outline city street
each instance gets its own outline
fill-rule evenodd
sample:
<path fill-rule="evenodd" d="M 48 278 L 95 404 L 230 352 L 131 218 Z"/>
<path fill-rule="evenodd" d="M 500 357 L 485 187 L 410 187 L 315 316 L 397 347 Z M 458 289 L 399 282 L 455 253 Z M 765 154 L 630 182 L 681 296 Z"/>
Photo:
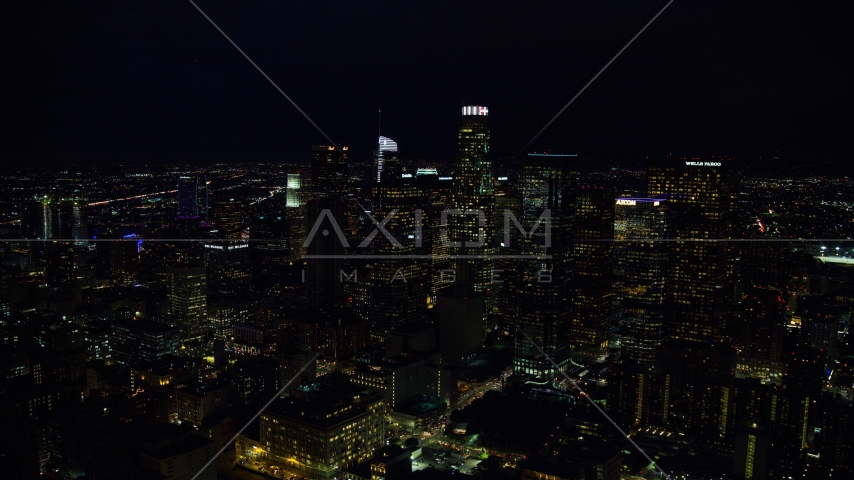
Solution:
<path fill-rule="evenodd" d="M 263 478 L 268 479 L 290 479 L 294 477 L 302 479 L 304 475 L 294 470 L 280 469 L 276 469 L 274 474 L 269 467 L 274 464 L 264 461 L 253 461 L 249 459 L 238 460 L 238 464 L 233 471 L 242 471 L 252 475 L 257 479 Z M 277 467 L 283 467 L 280 465 L 274 465 Z M 240 464 L 241 460 L 246 463 Z"/>

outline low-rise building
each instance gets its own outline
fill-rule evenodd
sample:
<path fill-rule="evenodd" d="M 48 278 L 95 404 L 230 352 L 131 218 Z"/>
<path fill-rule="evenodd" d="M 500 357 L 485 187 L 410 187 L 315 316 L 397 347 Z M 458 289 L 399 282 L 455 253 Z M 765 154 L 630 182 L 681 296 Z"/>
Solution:
<path fill-rule="evenodd" d="M 181 423 L 186 422 L 196 426 L 202 425 L 205 420 L 229 407 L 231 390 L 229 385 L 224 382 L 215 382 L 180 389 L 176 390 L 176 396 L 178 419 Z"/>
<path fill-rule="evenodd" d="M 352 387 L 343 382 L 332 385 L 321 383 L 309 390 L 301 389 L 292 393 L 289 397 L 277 400 L 261 414 L 260 439 L 263 449 L 267 451 L 269 462 L 296 469 L 314 477 L 331 478 L 344 473 L 347 468 L 365 459 L 383 444 L 386 410 L 385 398 L 381 393 Z"/>

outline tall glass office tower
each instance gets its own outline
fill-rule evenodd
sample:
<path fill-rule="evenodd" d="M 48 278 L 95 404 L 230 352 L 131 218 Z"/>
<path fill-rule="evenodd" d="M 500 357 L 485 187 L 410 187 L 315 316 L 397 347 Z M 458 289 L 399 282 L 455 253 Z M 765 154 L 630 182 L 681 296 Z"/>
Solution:
<path fill-rule="evenodd" d="M 378 149 L 375 153 L 374 172 L 376 176 L 376 182 L 380 184 L 385 167 L 386 160 L 390 157 L 396 157 L 396 153 L 398 149 L 397 143 L 391 139 L 380 135 L 378 145 Z"/>
<path fill-rule="evenodd" d="M 732 238 L 738 180 L 737 175 L 728 162 L 668 158 L 650 162 L 647 168 L 648 195 L 652 197 L 668 196 L 668 206 L 676 212 L 674 219 L 674 237 L 678 240 L 672 243 L 669 279 L 672 284 L 673 294 L 668 313 L 671 338 L 705 343 L 709 340 L 724 335 L 726 330 L 727 297 L 732 281 L 728 259 L 728 243 L 708 241 Z"/>
<path fill-rule="evenodd" d="M 462 122 L 458 137 L 458 153 L 447 220 L 453 268 L 456 272 L 457 282 L 471 285 L 475 292 L 492 293 L 491 275 L 494 263 L 493 256 L 497 254 L 497 240 L 493 223 L 495 202 L 491 164 L 489 156 L 490 131 L 487 123 L 488 108 L 479 106 L 467 106 L 462 108 Z M 494 306 L 494 299 L 487 300 L 487 312 Z"/>
<path fill-rule="evenodd" d="M 656 350 L 665 338 L 664 317 L 667 298 L 666 284 L 668 243 L 660 241 L 669 238 L 669 227 L 672 222 L 666 199 L 625 197 L 616 199 L 615 215 L 614 282 L 615 317 L 621 326 L 623 356 L 637 362 L 650 364 L 654 363 Z"/>
<path fill-rule="evenodd" d="M 190 218 L 199 217 L 199 179 L 197 175 L 181 175 L 178 181 L 178 218 Z"/>
<path fill-rule="evenodd" d="M 528 258 L 518 259 L 516 296 L 519 327 L 552 358 L 562 371 L 570 359 L 569 302 L 567 296 L 569 260 L 569 230 L 572 224 L 573 213 L 567 200 L 576 181 L 575 156 L 532 154 L 526 159 L 520 185 L 520 221 L 526 233 L 519 235 L 516 251 Z M 558 373 L 553 364 L 522 334 L 517 334 L 514 360 L 514 372 L 547 380 L 556 378 Z M 534 230 L 537 221 L 542 223 Z"/>

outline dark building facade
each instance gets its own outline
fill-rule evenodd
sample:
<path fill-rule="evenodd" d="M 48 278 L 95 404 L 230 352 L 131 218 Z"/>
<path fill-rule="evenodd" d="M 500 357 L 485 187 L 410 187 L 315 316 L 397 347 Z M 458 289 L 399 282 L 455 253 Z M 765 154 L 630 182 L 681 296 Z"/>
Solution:
<path fill-rule="evenodd" d="M 573 223 L 574 210 L 568 196 L 573 195 L 576 179 L 574 157 L 562 155 L 536 155 L 529 155 L 523 168 L 520 188 L 521 192 L 521 229 L 516 246 L 521 257 L 517 262 L 515 299 L 519 325 L 557 364 L 560 369 L 565 369 L 570 357 L 570 301 L 568 297 L 570 258 L 570 230 Z M 558 374 L 553 364 L 522 334 L 517 334 L 513 370 L 520 374 L 551 379 Z M 503 242 L 512 244 L 511 231 L 517 227 L 505 220 Z"/>

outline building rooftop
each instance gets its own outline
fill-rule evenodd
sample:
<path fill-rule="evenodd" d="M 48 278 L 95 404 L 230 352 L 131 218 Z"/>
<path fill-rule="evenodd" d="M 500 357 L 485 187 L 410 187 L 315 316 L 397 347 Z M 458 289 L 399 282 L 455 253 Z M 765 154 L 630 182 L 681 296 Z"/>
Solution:
<path fill-rule="evenodd" d="M 179 330 L 166 324 L 156 322 L 147 320 L 120 320 L 113 323 L 116 326 L 123 326 L 128 328 L 155 334 L 171 332 L 178 332 Z"/>
<path fill-rule="evenodd" d="M 365 405 L 383 400 L 380 396 L 362 400 L 360 396 L 348 401 L 332 398 L 316 398 L 296 396 L 291 396 L 284 399 L 280 399 L 273 403 L 266 411 L 268 413 L 322 428 L 332 427 L 362 414 L 365 410 Z"/>

